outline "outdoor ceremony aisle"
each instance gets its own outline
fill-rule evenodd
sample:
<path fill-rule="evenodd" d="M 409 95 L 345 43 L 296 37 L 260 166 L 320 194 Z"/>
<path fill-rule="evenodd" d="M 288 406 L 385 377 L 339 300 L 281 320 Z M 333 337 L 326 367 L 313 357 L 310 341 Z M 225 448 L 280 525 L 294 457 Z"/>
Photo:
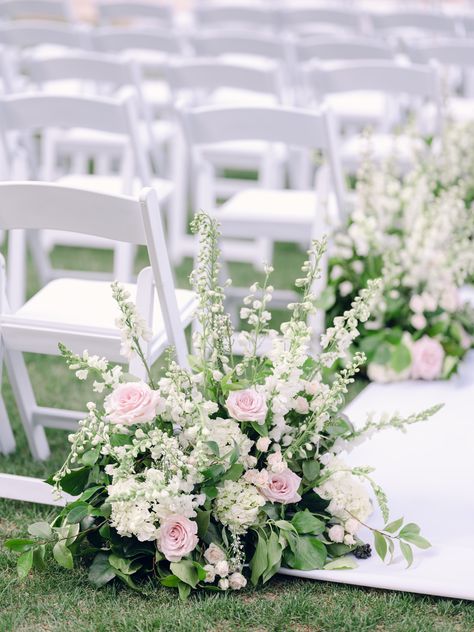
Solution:
<path fill-rule="evenodd" d="M 352 465 L 363 466 L 369 464 L 375 468 L 374 477 L 389 497 L 390 521 L 404 516 L 406 522 L 417 522 L 433 545 L 431 549 L 417 552 L 412 566 L 408 571 L 401 555 L 396 555 L 393 564 L 384 566 L 374 551 L 370 559 L 360 561 L 357 570 L 330 571 L 318 570 L 310 572 L 282 570 L 282 573 L 312 579 L 449 597 L 474 600 L 474 549 L 472 543 L 472 525 L 474 518 L 474 462 L 473 458 L 474 426 L 474 353 L 470 352 L 459 374 L 446 382 L 400 382 L 387 385 L 371 384 L 346 408 L 351 420 L 360 425 L 364 423 L 368 413 L 375 412 L 377 417 L 384 411 L 390 414 L 397 411 L 405 415 L 436 403 L 445 403 L 444 408 L 428 421 L 409 428 L 406 434 L 393 429 L 381 432 L 354 450 L 348 459 Z M 380 513 L 376 511 L 368 522 L 371 526 L 379 528 L 383 525 Z M 371 543 L 373 538 L 367 531 L 361 536 Z"/>

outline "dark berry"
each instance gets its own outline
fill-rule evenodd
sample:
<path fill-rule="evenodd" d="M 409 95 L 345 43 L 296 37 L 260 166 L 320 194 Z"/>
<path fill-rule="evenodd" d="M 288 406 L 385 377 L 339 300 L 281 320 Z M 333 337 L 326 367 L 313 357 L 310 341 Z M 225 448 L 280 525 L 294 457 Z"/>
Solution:
<path fill-rule="evenodd" d="M 372 553 L 371 546 L 368 544 L 362 544 L 364 545 L 359 545 L 353 552 L 356 558 L 361 559 L 366 559 L 370 557 L 371 557 Z"/>

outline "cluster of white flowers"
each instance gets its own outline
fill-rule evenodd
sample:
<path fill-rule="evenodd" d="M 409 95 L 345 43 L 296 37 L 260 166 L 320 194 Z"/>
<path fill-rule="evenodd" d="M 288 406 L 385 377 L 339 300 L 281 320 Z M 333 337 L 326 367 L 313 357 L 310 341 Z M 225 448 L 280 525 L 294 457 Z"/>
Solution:
<path fill-rule="evenodd" d="M 343 540 L 345 544 L 351 545 L 355 543 L 353 535 L 364 521 L 369 517 L 373 510 L 371 501 L 366 488 L 348 466 L 337 457 L 332 456 L 328 453 L 325 460 L 326 464 L 322 471 L 323 482 L 313 490 L 324 499 L 330 501 L 326 510 L 333 516 L 341 521 L 347 533 Z"/>
<path fill-rule="evenodd" d="M 256 458 L 249 454 L 254 444 L 254 443 L 247 435 L 242 432 L 238 423 L 230 419 L 215 418 L 217 419 L 207 419 L 204 425 L 209 432 L 209 438 L 219 447 L 219 454 L 223 462 L 229 464 L 230 456 L 234 448 L 238 448 L 239 456 L 237 462 L 242 464 L 246 469 L 254 466 L 256 462 Z"/>
<path fill-rule="evenodd" d="M 214 502 L 213 510 L 215 518 L 236 535 L 245 533 L 250 527 L 258 523 L 258 517 L 260 510 L 265 503 L 265 499 L 254 485 L 247 483 L 242 479 L 238 481 L 226 480 L 218 489 L 218 494 Z"/>
<path fill-rule="evenodd" d="M 93 390 L 98 393 L 102 393 L 106 389 L 113 389 L 119 384 L 123 376 L 123 372 L 120 365 L 110 366 L 106 358 L 95 355 L 90 355 L 88 351 L 84 350 L 82 355 L 74 354 L 61 344 L 59 346 L 61 353 L 68 364 L 69 370 L 74 371 L 77 378 L 82 381 L 86 381 L 91 373 L 97 378 L 93 383 Z"/>
<path fill-rule="evenodd" d="M 129 359 L 134 355 L 132 354 L 139 352 L 138 342 L 141 338 L 146 341 L 151 339 L 152 334 L 144 318 L 140 316 L 133 301 L 130 300 L 130 294 L 119 282 L 113 282 L 112 287 L 113 297 L 117 303 L 121 314 L 114 322 L 121 333 L 121 354 L 125 357 Z"/>
<path fill-rule="evenodd" d="M 239 570 L 234 570 L 233 566 L 228 561 L 225 553 L 220 547 L 212 542 L 204 553 L 204 557 L 208 563 L 203 567 L 207 574 L 205 581 L 208 583 L 212 583 L 219 577 L 218 585 L 221 590 L 228 590 L 229 588 L 233 590 L 239 590 L 243 588 L 247 585 L 247 580 Z"/>

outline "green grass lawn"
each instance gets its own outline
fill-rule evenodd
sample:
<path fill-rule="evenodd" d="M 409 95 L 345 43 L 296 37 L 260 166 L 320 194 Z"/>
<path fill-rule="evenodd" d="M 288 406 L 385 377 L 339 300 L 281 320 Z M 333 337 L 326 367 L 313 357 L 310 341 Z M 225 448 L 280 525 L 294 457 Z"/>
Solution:
<path fill-rule="evenodd" d="M 179 602 L 174 592 L 148 585 L 143 596 L 114 585 L 97 590 L 88 584 L 84 569 L 77 567 L 72 573 L 53 565 L 45 572 L 36 572 L 20 583 L 16 576 L 15 557 L 0 546 L 0 632 L 24 632 L 77 631 L 86 632 L 217 631 L 287 631 L 362 632 L 367 630 L 402 632 L 474 632 L 474 605 L 465 602 L 277 577 L 266 587 L 237 594 L 192 596 L 185 605 Z M 81 409 L 90 397 L 89 388 L 75 381 L 59 359 L 29 355 L 27 360 L 40 404 Z M 0 456 L 0 471 L 35 476 L 44 477 L 60 465 L 67 451 L 66 432 L 48 431 L 53 457 L 46 463 L 32 462 L 9 386 L 4 377 L 3 391 L 17 441 L 17 453 L 8 457 Z M 24 535 L 28 524 L 33 521 L 53 519 L 55 509 L 0 499 L 0 540 Z M 57 249 L 53 257 L 56 265 L 101 270 L 111 269 L 111 257 L 106 252 Z M 275 255 L 275 286 L 289 288 L 305 255 L 296 248 L 279 245 Z M 257 275 L 249 266 L 236 265 L 230 267 L 235 284 L 250 285 Z M 177 271 L 178 283 L 184 288 L 192 263 L 186 261 Z M 32 292 L 38 284 L 30 268 L 29 288 Z M 146 263 L 140 252 L 138 266 Z"/>

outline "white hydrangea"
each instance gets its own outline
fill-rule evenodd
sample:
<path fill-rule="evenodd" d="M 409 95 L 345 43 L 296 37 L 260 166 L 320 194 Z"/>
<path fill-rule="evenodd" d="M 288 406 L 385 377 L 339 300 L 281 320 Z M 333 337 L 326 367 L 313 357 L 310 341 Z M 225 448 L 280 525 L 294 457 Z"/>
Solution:
<path fill-rule="evenodd" d="M 218 494 L 213 505 L 213 511 L 215 518 L 228 528 L 235 534 L 243 534 L 252 526 L 258 523 L 258 514 L 266 501 L 256 487 L 242 480 L 238 481 L 234 481 L 226 480 L 218 489 Z"/>

